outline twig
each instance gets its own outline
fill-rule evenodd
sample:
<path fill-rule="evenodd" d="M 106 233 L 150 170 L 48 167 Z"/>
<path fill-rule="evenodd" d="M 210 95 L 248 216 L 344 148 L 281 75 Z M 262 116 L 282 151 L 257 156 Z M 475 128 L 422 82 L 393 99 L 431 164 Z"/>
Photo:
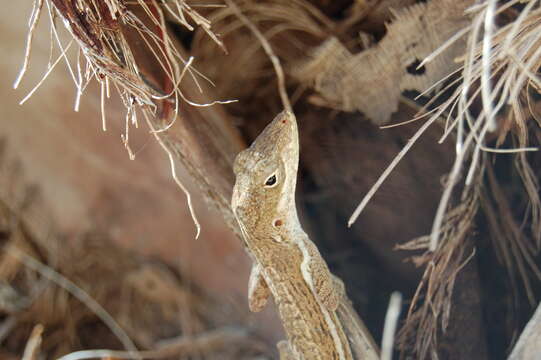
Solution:
<path fill-rule="evenodd" d="M 232 0 L 224 0 L 233 11 L 239 19 L 243 22 L 246 27 L 248 27 L 261 43 L 261 45 L 273 64 L 276 74 L 278 82 L 278 88 L 282 103 L 285 110 L 292 112 L 292 107 L 286 90 L 284 73 L 279 58 L 275 54 L 271 46 L 266 38 L 252 22 L 246 17 Z"/>
<path fill-rule="evenodd" d="M 101 82 L 100 103 L 101 109 L 102 127 L 102 131 L 107 131 L 106 121 L 105 106 L 105 81 L 102 80 Z"/>
<path fill-rule="evenodd" d="M 174 180 L 178 186 L 182 191 L 185 194 L 190 214 L 194 223 L 196 227 L 196 234 L 195 238 L 198 239 L 201 231 L 201 227 L 194 210 L 191 195 L 187 188 L 184 185 L 178 178 L 176 173 L 176 169 L 174 157 L 171 151 L 168 147 L 164 142 L 157 131 L 154 127 L 146 112 L 143 111 L 147 123 L 150 128 L 152 133 L 162 148 L 167 154 L 170 162 L 171 173 Z"/>
<path fill-rule="evenodd" d="M 362 200 L 355 210 L 351 216 L 348 221 L 348 227 L 351 227 L 357 219 L 362 211 L 383 183 L 405 155 L 420 137 L 427 129 L 431 125 L 439 118 L 439 114 L 435 114 L 435 115 L 425 122 L 413 136 L 408 141 L 408 142 L 401 150 L 385 170 Z"/>

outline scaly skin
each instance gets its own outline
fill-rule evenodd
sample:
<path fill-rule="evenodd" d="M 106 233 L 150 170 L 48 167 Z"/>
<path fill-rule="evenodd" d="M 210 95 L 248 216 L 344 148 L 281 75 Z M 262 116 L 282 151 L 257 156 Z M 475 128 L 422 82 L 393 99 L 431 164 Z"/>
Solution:
<path fill-rule="evenodd" d="M 295 117 L 291 112 L 284 111 L 271 122 L 249 148 L 240 153 L 235 160 L 236 183 L 233 192 L 232 207 L 254 262 L 249 284 L 249 303 L 251 311 L 260 311 L 265 305 L 271 293 L 277 306 L 288 340 L 278 343 L 281 360 L 352 360 L 351 350 L 343 328 L 336 315 L 336 310 L 343 294 L 336 286 L 332 275 L 316 247 L 303 230 L 298 219 L 295 201 L 295 191 L 299 154 L 298 132 Z"/>

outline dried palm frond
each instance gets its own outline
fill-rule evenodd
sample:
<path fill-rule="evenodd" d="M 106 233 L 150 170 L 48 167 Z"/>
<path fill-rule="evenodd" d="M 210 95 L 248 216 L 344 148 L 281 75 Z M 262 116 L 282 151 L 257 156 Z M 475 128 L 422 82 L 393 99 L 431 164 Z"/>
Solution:
<path fill-rule="evenodd" d="M 196 239 L 200 232 L 200 226 L 192 206 L 191 195 L 183 184 L 177 179 L 174 159 L 178 160 L 158 134 L 170 128 L 177 118 L 181 101 L 196 106 L 207 106 L 217 103 L 228 103 L 229 101 L 216 101 L 206 104 L 199 104 L 188 99 L 180 89 L 180 84 L 187 73 L 191 76 L 196 87 L 202 92 L 198 79 L 209 80 L 191 66 L 193 59 L 182 55 L 178 45 L 168 31 L 166 16 L 175 20 L 192 32 L 195 28 L 188 21 L 194 22 L 223 49 L 223 44 L 211 29 L 211 23 L 183 0 L 137 0 L 132 2 L 121 0 L 36 0 L 30 18 L 26 52 L 23 67 L 13 86 L 18 86 L 27 68 L 33 34 L 43 8 L 45 4 L 51 23 L 51 41 L 55 42 L 60 50 L 57 60 L 49 64 L 48 68 L 42 79 L 20 103 L 24 103 L 39 87 L 60 61 L 64 60 L 75 84 L 77 93 L 74 107 L 77 112 L 84 91 L 93 79 L 99 82 L 101 89 L 101 114 L 103 131 L 107 130 L 107 122 L 105 100 L 111 96 L 111 88 L 115 89 L 126 109 L 125 132 L 121 138 L 132 160 L 135 156 L 129 145 L 129 130 L 131 126 L 139 127 L 138 112 L 142 113 L 151 131 L 170 157 L 172 176 L 187 198 L 188 206 L 197 230 Z M 61 19 L 72 38 L 66 46 L 62 43 L 56 23 L 57 17 Z M 69 59 L 68 52 L 73 42 L 78 45 L 75 64 Z"/>
<path fill-rule="evenodd" d="M 51 23 L 53 38 L 62 53 L 49 68 L 44 77 L 45 78 L 59 61 L 65 60 L 77 90 L 75 110 L 79 108 L 80 99 L 92 78 L 101 84 L 102 126 L 105 131 L 107 127 L 104 102 L 111 94 L 111 87 L 116 90 L 127 110 L 126 117 L 126 132 L 122 138 L 132 158 L 133 154 L 129 148 L 128 135 L 129 124 L 138 125 L 136 107 L 153 115 L 158 115 L 167 122 L 176 118 L 181 98 L 190 103 L 178 88 L 186 72 L 195 78 L 205 78 L 191 67 L 191 60 L 182 56 L 167 30 L 166 16 L 173 18 L 189 30 L 194 30 L 187 19 L 191 20 L 223 48 L 222 41 L 211 31 L 211 23 L 196 11 L 183 0 L 168 1 L 164 0 L 145 1 L 139 0 L 132 2 L 117 0 L 98 1 L 94 0 L 35 0 L 34 7 L 30 19 L 30 26 L 24 63 L 14 85 L 18 86 L 27 68 L 33 33 L 45 3 Z M 66 46 L 62 44 L 56 22 L 58 16 L 74 39 Z M 74 65 L 66 53 L 74 40 L 78 46 L 77 57 Z M 39 86 L 41 82 L 20 102 L 25 102 Z M 184 70 L 180 68 L 179 64 L 184 64 Z"/>
<path fill-rule="evenodd" d="M 537 74 L 537 70 L 541 64 L 541 46 L 537 46 L 541 37 L 541 29 L 539 1 L 535 0 L 530 1 L 514 20 L 495 31 L 486 31 L 481 39 L 479 38 L 482 25 L 493 30 L 494 17 L 520 2 L 514 0 L 495 8 L 496 1 L 490 0 L 469 9 L 472 14 L 472 22 L 422 61 L 418 66 L 423 66 L 437 58 L 443 50 L 468 33 L 468 45 L 463 60 L 464 64 L 460 69 L 461 76 L 447 85 L 430 101 L 429 105 L 440 99 L 440 95 L 447 99 L 441 104 L 421 117 L 430 116 L 410 142 L 397 157 L 397 162 L 425 130 L 443 115 L 447 116 L 445 131 L 440 141 L 442 142 L 451 134 L 456 134 L 456 158 L 437 211 L 431 235 L 430 248 L 436 250 L 440 231 L 453 188 L 461 178 L 467 161 L 471 157 L 470 165 L 465 177 L 466 186 L 471 184 L 479 165 L 482 153 L 518 153 L 517 169 L 523 178 L 526 190 L 531 198 L 532 227 L 537 240 L 541 233 L 541 202 L 539 198 L 537 182 L 526 160 L 524 152 L 538 150 L 528 146 L 527 117 L 525 111 L 531 107 L 528 91 L 532 86 L 538 89 L 540 81 Z M 354 212 L 349 221 L 350 226 L 355 220 L 378 188 L 397 163 L 393 162 L 360 204 Z M 517 148 L 504 149 L 499 147 L 512 128 L 516 134 Z M 487 134 L 499 130 L 498 148 L 487 146 Z M 479 99 L 481 94 L 482 110 L 476 111 L 475 101 Z M 437 82 L 430 88 L 426 92 L 439 85 L 453 73 Z M 452 87 L 456 87 L 450 96 L 445 95 Z M 491 80 L 496 81 L 493 87 Z M 508 115 L 502 117 L 502 112 Z"/>
<path fill-rule="evenodd" d="M 528 98 L 527 91 L 529 87 L 540 82 L 535 74 L 541 63 L 541 23 L 538 18 L 541 13 L 538 1 L 531 1 L 514 20 L 494 31 L 495 16 L 519 1 L 512 1 L 496 8 L 496 2 L 491 0 L 470 9 L 474 14 L 471 25 L 467 28 L 470 33 L 462 71 L 461 82 L 448 99 L 436 109 L 431 119 L 435 119 L 444 113 L 448 113 L 445 133 L 441 141 L 455 130 L 457 156 L 435 218 L 431 239 L 431 250 L 436 248 L 445 211 L 453 188 L 462 176 L 467 157 L 472 156 L 468 171 L 464 174 L 466 186 L 471 184 L 480 163 L 482 153 L 518 153 L 519 165 L 518 170 L 523 178 L 527 191 L 530 196 L 533 217 L 532 222 L 536 233 L 540 233 L 541 202 L 537 190 L 537 181 L 532 175 L 524 156 L 524 152 L 538 150 L 528 146 L 527 119 L 524 110 Z M 506 149 L 500 147 L 510 130 L 514 130 L 518 147 Z M 500 131 L 496 149 L 487 145 L 490 139 L 488 135 L 496 130 Z M 475 100 L 482 99 L 481 110 L 475 111 Z M 483 25 L 485 31 L 482 38 L 479 37 Z"/>
<path fill-rule="evenodd" d="M 472 220 L 480 204 L 486 217 L 496 252 L 509 273 L 515 297 L 519 292 L 515 279 L 517 272 L 522 280 L 529 302 L 535 303 L 531 282 L 532 277 L 541 280 L 541 272 L 533 257 L 539 252 L 541 205 L 537 178 L 528 161 L 527 152 L 538 150 L 529 146 L 528 121 L 533 116 L 529 89 L 539 89 L 540 80 L 537 74 L 541 61 L 541 10 L 539 1 L 531 1 L 515 15 L 513 20 L 497 28 L 495 24 L 497 16 L 519 2 L 514 0 L 498 6 L 496 1 L 489 0 L 469 10 L 472 15 L 472 22 L 462 33 L 469 34 L 467 51 L 463 58 L 464 64 L 460 77 L 445 88 L 442 93 L 458 83 L 451 95 L 440 106 L 436 107 L 420 133 L 443 114 L 447 114 L 446 129 L 441 141 L 451 134 L 456 136 L 456 156 L 454 165 L 445 184 L 444 191 L 435 218 L 431 235 L 424 238 L 420 245 L 429 251 L 417 261 L 427 265 L 425 275 L 412 304 L 402 334 L 402 339 L 413 339 L 415 351 L 422 359 L 429 355 L 435 360 L 438 329 L 436 319 L 441 318 L 441 330 L 445 331 L 449 315 L 455 271 L 461 268 L 464 255 L 457 257 L 459 262 L 451 261 L 466 234 L 449 234 L 447 230 L 468 229 L 473 225 Z M 491 163 L 501 153 L 513 153 L 515 157 L 515 171 L 521 176 L 528 203 L 525 210 L 513 211 L 494 174 Z M 463 178 L 465 188 L 459 206 L 451 208 L 453 190 Z M 421 293 L 423 298 L 423 306 L 416 308 Z M 517 146 L 508 149 L 500 148 L 504 143 Z M 489 182 L 486 189 L 480 185 L 486 178 Z M 469 211 L 455 212 L 465 206 Z M 454 269 L 452 274 L 445 273 L 445 269 Z M 399 248 L 413 248 L 411 243 Z M 524 230 L 527 225 L 530 233 Z M 424 62 L 431 61 L 429 56 Z M 487 176 L 483 176 L 485 167 Z M 443 253 L 447 259 L 441 259 Z"/>
<path fill-rule="evenodd" d="M 539 250 L 541 204 L 539 196 L 537 179 L 527 160 L 526 152 L 538 149 L 529 147 L 527 111 L 531 111 L 529 88 L 539 89 L 538 69 L 541 64 L 541 27 L 539 1 L 531 1 L 507 23 L 495 29 L 496 16 L 519 2 L 513 1 L 497 6 L 497 2 L 490 0 L 469 9 L 472 22 L 420 63 L 425 66 L 461 36 L 468 35 L 468 43 L 459 77 L 443 88 L 429 103 L 435 102 L 441 94 L 445 101 L 427 114 L 429 118 L 389 167 L 357 208 L 350 220 L 351 225 L 385 178 L 414 143 L 432 123 L 447 115 L 443 140 L 451 134 L 456 136 L 456 159 L 446 182 L 430 235 L 402 246 L 401 249 L 426 249 L 426 253 L 414 261 L 426 265 L 425 274 L 410 308 L 401 336 L 402 347 L 411 346 L 421 360 L 429 356 L 437 360 L 437 336 L 439 331 L 445 331 L 449 318 L 454 280 L 465 260 L 464 247 L 467 232 L 473 225 L 473 219 L 481 202 L 489 220 L 489 225 L 496 241 L 496 246 L 511 277 L 518 269 L 531 302 L 533 298 L 528 270 L 532 271 L 537 278 L 541 278 L 533 257 Z M 517 171 L 522 178 L 529 202 L 529 214 L 524 215 L 524 223 L 530 225 L 533 242 L 521 234 L 508 207 L 501 208 L 505 202 L 489 169 L 490 198 L 497 196 L 497 212 L 487 200 L 487 191 L 480 191 L 484 177 L 481 165 L 489 162 L 491 157 L 503 153 L 515 153 Z M 453 191 L 462 178 L 466 182 L 459 205 L 450 208 Z M 501 145 L 508 134 L 517 148 L 502 149 Z M 487 144 L 494 138 L 488 134 L 499 131 L 495 149 Z M 445 94 L 455 87 L 450 97 Z M 480 36 L 482 27 L 485 32 Z"/>

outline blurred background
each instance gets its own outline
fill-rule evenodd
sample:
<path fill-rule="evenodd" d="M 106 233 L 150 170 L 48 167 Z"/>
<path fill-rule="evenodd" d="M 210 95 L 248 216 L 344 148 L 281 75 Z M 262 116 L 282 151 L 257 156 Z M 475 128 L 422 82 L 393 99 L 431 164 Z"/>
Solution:
<path fill-rule="evenodd" d="M 260 43 L 228 6 L 197 1 L 89 1 L 46 0 L 5 2 L 0 17 L 0 100 L 0 243 L 0 358 L 13 359 L 55 358 L 81 349 L 157 349 L 162 357 L 189 359 L 276 359 L 275 343 L 285 337 L 273 304 L 258 314 L 249 313 L 246 296 L 251 261 L 238 235 L 229 204 L 234 178 L 231 170 L 233 159 L 282 109 L 274 70 Z M 541 242 L 538 179 L 541 159 L 537 153 L 501 154 L 464 147 L 464 163 L 445 209 L 437 251 L 428 250 L 428 240 L 444 189 L 452 182 L 449 174 L 460 150 L 454 125 L 466 112 L 450 107 L 465 82 L 473 88 L 464 127 L 465 138 L 476 130 L 483 107 L 478 93 L 480 77 L 462 78 L 464 59 L 479 53 L 480 43 L 459 37 L 431 63 L 420 62 L 458 32 L 474 36 L 462 30 L 485 14 L 487 4 L 465 13 L 474 2 L 442 0 L 420 1 L 244 1 L 234 1 L 262 32 L 284 66 L 287 90 L 299 123 L 301 148 L 297 201 L 304 228 L 318 246 L 333 272 L 345 282 L 348 295 L 376 341 L 380 343 L 390 294 L 398 290 L 404 298 L 396 341 L 397 355 L 407 359 L 505 359 L 537 303 L 540 290 L 539 251 Z M 539 94 L 533 80 L 510 105 L 496 113 L 498 127 L 478 143 L 505 148 L 536 146 L 541 138 L 537 118 Z M 350 229 L 346 226 L 352 212 L 398 153 L 415 137 L 425 119 L 409 122 L 418 113 L 444 108 L 390 175 Z M 495 16 L 495 27 L 509 29 L 522 12 L 533 17 L 539 9 L 514 2 Z M 12 87 L 24 63 L 29 28 L 36 5 L 42 9 L 33 34 L 27 72 L 16 90 Z M 179 181 L 188 189 L 201 231 L 200 238 L 184 193 L 172 177 L 170 156 Z M 511 60 L 504 57 L 493 78 L 503 78 Z M 88 80 L 77 111 L 77 81 Z M 447 81 L 420 97 L 421 92 L 452 72 Z M 480 56 L 471 59 L 472 73 L 479 74 Z M 238 100 L 200 107 L 215 100 Z M 62 57 L 59 43 L 66 48 L 67 63 Z M 470 183 L 463 180 L 472 165 Z M 495 48 L 505 41 L 495 36 Z M 541 66 L 538 58 L 527 66 Z M 151 129 L 167 129 L 156 135 Z"/>

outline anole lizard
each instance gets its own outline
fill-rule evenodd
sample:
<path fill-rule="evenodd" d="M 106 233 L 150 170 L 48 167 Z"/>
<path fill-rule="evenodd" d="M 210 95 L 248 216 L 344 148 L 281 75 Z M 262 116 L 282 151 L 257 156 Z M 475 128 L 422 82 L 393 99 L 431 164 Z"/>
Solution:
<path fill-rule="evenodd" d="M 236 179 L 232 199 L 232 209 L 238 222 L 249 252 L 254 262 L 249 282 L 248 297 L 250 310 L 256 312 L 262 310 L 271 294 L 277 306 L 288 340 L 277 343 L 281 360 L 352 360 L 353 356 L 347 337 L 336 311 L 345 293 L 343 283 L 331 274 L 316 246 L 303 230 L 298 218 L 295 201 L 295 193 L 299 156 L 298 132 L 295 116 L 290 111 L 283 111 L 269 124 L 249 148 L 241 152 L 235 160 L 234 169 Z"/>

